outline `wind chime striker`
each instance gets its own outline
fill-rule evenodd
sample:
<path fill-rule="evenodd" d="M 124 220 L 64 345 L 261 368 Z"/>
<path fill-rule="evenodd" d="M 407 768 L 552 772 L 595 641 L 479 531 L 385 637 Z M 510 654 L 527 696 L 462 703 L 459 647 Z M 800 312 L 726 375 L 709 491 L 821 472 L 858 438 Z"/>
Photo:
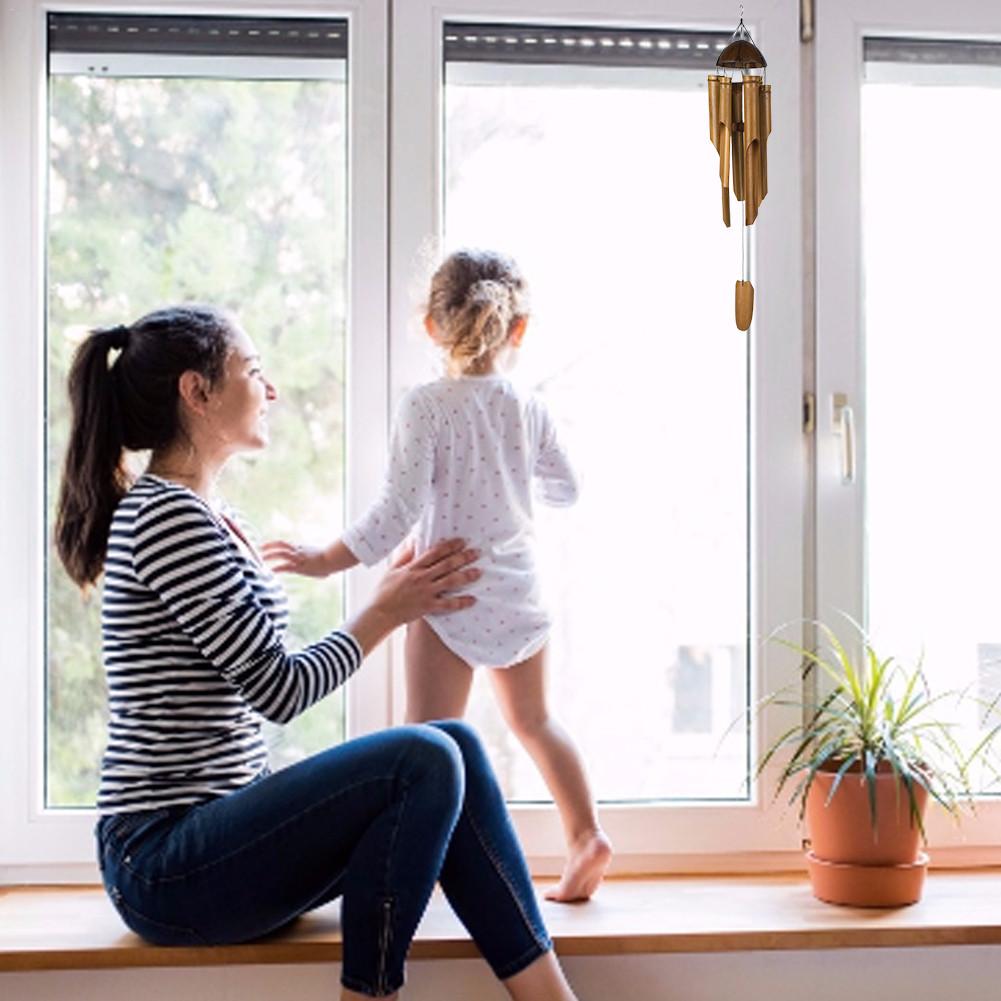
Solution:
<path fill-rule="evenodd" d="M 738 330 L 749 330 L 753 312 L 754 290 L 750 280 L 749 227 L 755 222 L 760 204 L 767 194 L 767 138 L 771 131 L 771 87 L 765 84 L 766 59 L 753 42 L 741 16 L 739 24 L 729 43 L 718 56 L 716 68 L 725 72 L 708 75 L 708 88 L 710 139 L 719 156 L 719 173 L 722 191 L 722 212 L 724 224 L 730 226 L 730 187 L 736 199 L 744 203 L 742 226 L 742 274 L 735 287 L 735 319 Z"/>

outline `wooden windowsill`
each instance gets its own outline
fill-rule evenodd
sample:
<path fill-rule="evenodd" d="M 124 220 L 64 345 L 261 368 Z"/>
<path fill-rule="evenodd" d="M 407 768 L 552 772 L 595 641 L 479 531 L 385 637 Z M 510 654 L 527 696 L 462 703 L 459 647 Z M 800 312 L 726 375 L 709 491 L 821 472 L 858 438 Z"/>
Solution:
<path fill-rule="evenodd" d="M 1001 871 L 997 870 L 937 871 L 929 875 L 923 900 L 916 905 L 891 911 L 835 907 L 814 900 L 803 875 L 678 877 L 609 879 L 592 902 L 580 905 L 543 904 L 546 921 L 561 955 L 618 955 L 634 953 L 713 952 L 982 944 L 1001 944 Z M 0 971 L 330 962 L 342 958 L 337 903 L 312 912 L 280 935 L 243 945 L 212 948 L 166 948 L 150 946 L 125 930 L 100 887 L 11 887 L 0 889 Z M 441 895 L 436 893 L 411 949 L 411 959 L 469 958 L 478 954 Z"/>

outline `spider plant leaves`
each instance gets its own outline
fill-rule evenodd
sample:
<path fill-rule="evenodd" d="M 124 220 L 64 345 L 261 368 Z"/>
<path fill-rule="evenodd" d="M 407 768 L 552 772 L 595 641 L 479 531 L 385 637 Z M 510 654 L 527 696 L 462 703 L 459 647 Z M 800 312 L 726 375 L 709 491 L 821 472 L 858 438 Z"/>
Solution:
<path fill-rule="evenodd" d="M 864 768 L 870 808 L 870 813 L 874 829 L 876 828 L 877 816 L 876 785 L 876 770 L 877 762 L 876 755 L 873 749 L 867 747 L 864 752 Z"/>
<path fill-rule="evenodd" d="M 854 765 L 858 763 L 860 756 L 856 753 L 845 759 L 838 770 L 832 783 L 831 789 L 828 795 L 825 805 L 829 805 L 842 781 L 845 775 Z"/>
<path fill-rule="evenodd" d="M 927 784 L 920 780 L 920 773 L 913 769 L 905 756 L 899 755 L 892 741 L 884 744 L 886 758 L 889 762 L 892 770 L 899 781 L 896 788 L 897 806 L 899 810 L 900 792 L 900 786 L 903 785 L 908 799 L 908 810 L 911 821 L 915 823 L 922 838 L 926 838 L 923 820 L 914 787 L 916 783 L 927 789 Z M 875 811 L 872 816 L 873 830 L 878 831 Z M 871 793 L 871 804 L 875 796 L 875 790 L 873 785 Z"/>
<path fill-rule="evenodd" d="M 846 616 L 861 640 L 861 656 L 856 656 L 829 626 L 815 622 L 824 647 L 812 650 L 773 634 L 772 640 L 801 656 L 803 663 L 816 668 L 829 683 L 829 690 L 818 703 L 807 703 L 783 690 L 759 702 L 759 708 L 794 707 L 803 710 L 803 719 L 783 731 L 761 754 L 755 774 L 759 778 L 766 768 L 781 760 L 776 779 L 775 798 L 791 789 L 789 804 L 800 803 L 799 817 L 804 816 L 807 796 L 819 770 L 834 771 L 835 776 L 827 796 L 828 803 L 851 770 L 859 771 L 865 784 L 873 829 L 877 819 L 876 775 L 890 769 L 900 782 L 898 797 L 906 794 L 909 812 L 925 836 L 917 798 L 919 788 L 956 818 L 960 805 L 972 805 L 974 793 L 970 775 L 973 765 L 992 767 L 991 758 L 996 740 L 1001 734 L 1001 722 L 996 723 L 966 752 L 955 735 L 958 726 L 953 717 L 970 699 L 961 692 L 932 692 L 920 660 L 913 668 L 905 668 L 892 657 L 880 658 L 859 625 Z M 1001 717 L 996 703 L 983 712 L 984 719 Z"/>

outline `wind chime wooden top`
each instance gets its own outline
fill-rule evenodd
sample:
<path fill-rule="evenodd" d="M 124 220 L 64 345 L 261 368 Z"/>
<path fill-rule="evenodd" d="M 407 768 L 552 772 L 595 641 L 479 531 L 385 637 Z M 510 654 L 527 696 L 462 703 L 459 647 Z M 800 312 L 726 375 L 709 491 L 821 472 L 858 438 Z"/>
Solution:
<path fill-rule="evenodd" d="M 724 224 L 729 227 L 731 223 L 730 190 L 737 200 L 744 203 L 743 226 L 750 226 L 756 220 L 760 204 L 767 195 L 767 140 L 771 130 L 771 87 L 764 82 L 765 58 L 754 43 L 742 19 L 730 42 L 718 56 L 716 68 L 733 71 L 733 77 L 724 72 L 708 75 L 708 90 L 710 139 L 718 154 Z M 748 330 L 753 309 L 753 288 L 749 280 L 749 264 L 745 256 L 742 280 L 737 283 L 735 305 L 737 326 L 742 330 Z M 761 70 L 761 75 L 753 74 L 751 70 Z"/>

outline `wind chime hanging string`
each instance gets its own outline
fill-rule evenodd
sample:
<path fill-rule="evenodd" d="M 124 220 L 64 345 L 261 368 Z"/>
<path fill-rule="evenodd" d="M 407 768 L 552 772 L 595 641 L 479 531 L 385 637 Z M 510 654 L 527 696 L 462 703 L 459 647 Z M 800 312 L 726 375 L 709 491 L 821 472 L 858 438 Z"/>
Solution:
<path fill-rule="evenodd" d="M 716 63 L 717 70 L 732 71 L 708 75 L 708 90 L 710 137 L 719 157 L 719 173 L 722 189 L 722 210 L 724 225 L 730 227 L 730 190 L 744 205 L 742 225 L 742 274 L 735 287 L 735 319 L 738 330 L 749 330 L 753 313 L 754 291 L 750 278 L 749 228 L 756 220 L 760 204 L 767 194 L 767 140 L 771 130 L 771 87 L 765 83 L 766 60 L 754 43 L 744 24 L 741 5 L 739 24 L 729 43 L 721 52 Z"/>

